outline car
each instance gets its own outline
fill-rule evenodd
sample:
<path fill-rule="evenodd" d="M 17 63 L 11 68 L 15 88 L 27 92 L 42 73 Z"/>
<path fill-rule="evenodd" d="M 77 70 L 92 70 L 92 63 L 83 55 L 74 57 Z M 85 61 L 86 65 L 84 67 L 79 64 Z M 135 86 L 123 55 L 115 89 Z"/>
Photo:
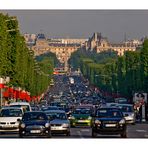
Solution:
<path fill-rule="evenodd" d="M 134 111 L 134 108 L 132 104 L 118 104 L 118 106 L 121 110 L 122 111 L 126 121 L 126 123 L 131 124 L 133 124 L 134 125 L 136 121 L 136 115 Z"/>
<path fill-rule="evenodd" d="M 31 106 L 32 111 L 39 111 L 40 110 L 39 106 Z"/>
<path fill-rule="evenodd" d="M 13 102 L 9 104 L 10 108 L 11 106 L 14 107 L 22 107 L 26 113 L 26 111 L 32 111 L 30 103 L 26 102 Z"/>
<path fill-rule="evenodd" d="M 92 138 L 97 137 L 97 134 L 106 135 L 113 135 L 120 134 L 123 138 L 127 137 L 127 135 L 126 128 L 127 130 L 126 122 L 124 118 L 123 114 L 119 108 L 114 108 L 110 107 L 102 108 L 104 107 L 97 109 L 96 113 L 94 114 L 92 128 Z"/>
<path fill-rule="evenodd" d="M 124 104 L 128 103 L 128 99 L 126 98 L 115 98 L 115 102 L 117 103 Z"/>
<path fill-rule="evenodd" d="M 22 108 L 14 107 L 5 107 L 1 109 L 0 114 L 0 133 L 13 132 L 18 132 L 19 130 L 19 124 L 18 119 L 20 120 L 22 118 L 23 114 L 24 113 Z"/>
<path fill-rule="evenodd" d="M 92 116 L 91 118 L 92 113 L 91 109 L 87 108 L 76 108 L 72 113 L 70 117 L 69 118 L 70 122 L 72 127 L 81 126 L 91 126 L 92 122 Z"/>
<path fill-rule="evenodd" d="M 45 107 L 42 107 L 41 109 L 42 111 L 55 110 L 65 110 L 63 108 L 56 106 L 49 106 Z"/>
<path fill-rule="evenodd" d="M 50 138 L 51 136 L 51 130 L 50 123 L 47 116 L 44 112 L 40 111 L 34 111 L 30 112 L 25 112 L 19 125 L 19 137 L 23 137 L 32 136 L 44 136 Z"/>
<path fill-rule="evenodd" d="M 59 107 L 60 105 L 60 101 L 56 102 L 55 99 L 53 103 L 52 101 L 50 104 L 50 106 L 55 106 Z"/>
<path fill-rule="evenodd" d="M 66 136 L 70 136 L 70 123 L 68 119 L 65 111 L 59 110 L 49 110 L 44 112 L 46 113 L 46 114 L 49 118 L 51 126 L 51 133 L 54 134 L 66 134 Z"/>

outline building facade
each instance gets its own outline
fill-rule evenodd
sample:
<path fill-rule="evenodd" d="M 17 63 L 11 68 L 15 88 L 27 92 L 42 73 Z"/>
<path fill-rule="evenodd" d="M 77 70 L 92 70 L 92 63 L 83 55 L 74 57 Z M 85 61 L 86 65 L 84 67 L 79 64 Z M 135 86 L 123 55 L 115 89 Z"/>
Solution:
<path fill-rule="evenodd" d="M 95 51 L 97 53 L 99 53 L 105 51 L 111 50 L 117 52 L 117 53 L 119 56 L 123 56 L 126 50 L 127 51 L 136 51 L 137 47 L 141 45 L 142 43 L 141 41 L 137 40 L 132 40 L 121 43 L 116 44 L 114 43 L 110 43 L 107 38 L 102 37 L 101 34 L 102 33 L 94 33 L 92 37 L 90 38 L 89 39 L 87 43 L 85 45 L 86 50 Z"/>
<path fill-rule="evenodd" d="M 50 52 L 55 53 L 57 58 L 60 62 L 61 63 L 65 65 L 65 69 L 67 69 L 68 64 L 68 60 L 70 59 L 72 53 L 79 49 L 82 45 L 83 46 L 86 41 L 86 39 L 47 39 L 44 34 L 39 34 L 36 36 L 35 45 L 30 48 L 34 51 L 35 56 L 38 56 L 45 53 Z"/>

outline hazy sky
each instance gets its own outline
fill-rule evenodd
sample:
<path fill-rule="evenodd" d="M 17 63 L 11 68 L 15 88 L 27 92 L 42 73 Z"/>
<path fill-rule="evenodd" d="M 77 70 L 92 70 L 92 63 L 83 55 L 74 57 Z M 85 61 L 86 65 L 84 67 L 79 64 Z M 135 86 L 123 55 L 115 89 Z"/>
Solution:
<path fill-rule="evenodd" d="M 124 36 L 126 32 L 126 37 L 130 39 L 135 38 L 139 39 L 144 36 L 148 35 L 148 10 L 121 10 L 66 10 L 12 10 L 4 11 L 4 10 L 0 12 L 8 12 L 9 15 L 17 16 L 17 17 L 19 21 L 19 25 L 22 33 L 37 33 L 44 32 L 47 37 L 64 38 L 68 37 L 73 38 L 87 38 L 92 36 L 93 32 L 101 32 L 104 37 L 108 37 L 109 41 L 115 42 L 119 42 L 124 40 Z"/>

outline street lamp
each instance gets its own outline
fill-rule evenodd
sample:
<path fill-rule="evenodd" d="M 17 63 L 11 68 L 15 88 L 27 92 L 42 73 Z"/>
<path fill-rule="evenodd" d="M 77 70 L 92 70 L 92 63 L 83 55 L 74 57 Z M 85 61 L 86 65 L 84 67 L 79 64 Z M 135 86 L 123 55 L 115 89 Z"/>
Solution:
<path fill-rule="evenodd" d="M 100 75 L 96 75 L 94 76 L 94 80 L 95 86 L 98 81 L 96 81 L 99 76 Z"/>

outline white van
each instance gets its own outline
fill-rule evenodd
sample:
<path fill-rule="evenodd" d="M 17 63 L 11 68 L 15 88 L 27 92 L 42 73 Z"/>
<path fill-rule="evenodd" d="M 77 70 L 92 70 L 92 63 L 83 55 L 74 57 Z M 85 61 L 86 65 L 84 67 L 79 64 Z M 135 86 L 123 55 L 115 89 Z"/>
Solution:
<path fill-rule="evenodd" d="M 17 107 L 22 107 L 25 113 L 27 111 L 32 111 L 30 104 L 27 102 L 12 102 L 14 103 L 10 103 L 9 106 L 12 107 L 10 106 Z"/>

